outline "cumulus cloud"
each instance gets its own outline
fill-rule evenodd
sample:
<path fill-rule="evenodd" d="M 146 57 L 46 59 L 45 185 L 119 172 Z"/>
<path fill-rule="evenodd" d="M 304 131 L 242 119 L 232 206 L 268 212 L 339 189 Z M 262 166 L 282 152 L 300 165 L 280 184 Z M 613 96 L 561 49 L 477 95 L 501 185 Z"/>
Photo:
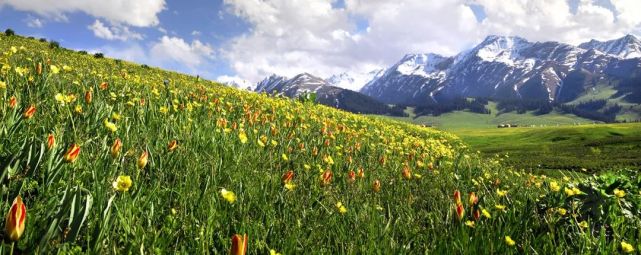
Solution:
<path fill-rule="evenodd" d="M 0 8 L 4 5 L 8 5 L 20 11 L 31 11 L 43 16 L 52 18 L 58 20 L 67 20 L 66 14 L 79 11 L 95 17 L 100 17 L 115 23 L 124 23 L 132 26 L 143 27 L 154 26 L 159 23 L 158 17 L 158 13 L 165 9 L 165 0 L 111 0 L 107 1 L 101 0 L 6 0 L 0 0 Z"/>
<path fill-rule="evenodd" d="M 188 43 L 180 37 L 171 37 L 165 35 L 150 48 L 150 57 L 153 62 L 158 63 L 164 63 L 171 62 L 181 64 L 191 69 L 198 69 L 201 64 L 214 57 L 214 50 L 211 45 L 203 43 L 199 40 L 195 40 L 190 43 Z"/>
<path fill-rule="evenodd" d="M 143 36 L 140 34 L 130 30 L 129 27 L 116 24 L 109 27 L 104 24 L 99 20 L 95 20 L 95 22 L 91 25 L 87 27 L 92 30 L 95 36 L 101 38 L 108 40 L 119 40 L 124 41 L 132 39 L 137 40 L 142 40 Z"/>
<path fill-rule="evenodd" d="M 612 39 L 639 30 L 641 18 L 635 11 L 641 9 L 641 0 L 610 0 L 611 6 L 602 6 L 603 1 L 579 0 L 575 9 L 567 0 L 512 1 L 496 0 L 444 0 L 436 1 L 414 0 L 345 0 L 342 8 L 333 7 L 335 0 L 310 0 L 306 1 L 272 0 L 261 1 L 225 0 L 228 11 L 250 23 L 253 29 L 243 35 L 232 39 L 221 51 L 236 73 L 255 82 L 272 73 L 289 76 L 304 72 L 309 72 L 324 77 L 348 70 L 362 72 L 382 66 L 386 67 L 399 60 L 404 54 L 429 52 L 451 55 L 471 47 L 490 34 L 522 36 L 530 40 L 541 41 L 553 40 L 576 44 L 591 39 Z M 484 14 L 479 16 L 472 10 L 471 5 L 481 8 Z"/>

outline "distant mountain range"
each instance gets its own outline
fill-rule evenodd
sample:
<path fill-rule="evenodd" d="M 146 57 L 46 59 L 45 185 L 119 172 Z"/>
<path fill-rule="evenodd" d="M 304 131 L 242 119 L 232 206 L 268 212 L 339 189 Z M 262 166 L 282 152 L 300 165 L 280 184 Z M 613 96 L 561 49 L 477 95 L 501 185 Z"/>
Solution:
<path fill-rule="evenodd" d="M 633 103 L 641 103 L 641 41 L 633 35 L 628 35 L 618 39 L 603 42 L 594 40 L 575 46 L 557 42 L 531 42 L 517 36 L 489 36 L 474 48 L 449 57 L 431 53 L 406 55 L 397 63 L 386 69 L 379 69 L 364 73 L 354 73 L 348 72 L 332 76 L 325 80 L 309 74 L 302 74 L 290 79 L 274 75 L 260 82 L 255 91 L 276 92 L 294 98 L 302 92 L 317 92 L 325 104 L 335 106 L 349 104 L 344 100 L 356 100 L 365 101 L 373 105 L 377 101 L 387 105 L 426 105 L 442 103 L 462 98 L 489 98 L 499 100 L 513 100 L 546 101 L 552 103 L 564 103 L 569 102 L 597 86 L 607 86 L 617 91 L 616 96 Z M 346 92 L 344 88 L 359 91 L 362 95 Z M 337 98 L 338 94 L 349 94 L 349 97 Z"/>
<path fill-rule="evenodd" d="M 265 79 L 257 84 L 255 91 L 286 96 L 292 98 L 296 98 L 306 93 L 316 93 L 318 103 L 356 113 L 369 114 L 391 115 L 400 116 L 404 115 L 403 110 L 387 105 L 361 93 L 331 85 L 325 80 L 307 73 L 302 73 L 290 79 L 282 76 L 273 75 Z"/>

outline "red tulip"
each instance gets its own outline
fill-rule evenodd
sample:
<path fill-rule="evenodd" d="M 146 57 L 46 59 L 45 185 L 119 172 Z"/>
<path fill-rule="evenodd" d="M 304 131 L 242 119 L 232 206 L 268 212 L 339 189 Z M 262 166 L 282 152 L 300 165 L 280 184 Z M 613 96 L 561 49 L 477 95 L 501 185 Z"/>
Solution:
<path fill-rule="evenodd" d="M 15 96 L 12 96 L 9 100 L 9 107 L 13 109 L 17 104 L 17 100 Z"/>
<path fill-rule="evenodd" d="M 64 157 L 64 158 L 67 162 L 72 163 L 76 161 L 80 151 L 80 146 L 76 144 L 72 144 L 72 145 L 65 154 Z"/>
<path fill-rule="evenodd" d="M 291 170 L 282 175 L 282 181 L 283 183 L 287 183 L 291 181 L 292 180 L 294 176 L 294 172 Z"/>
<path fill-rule="evenodd" d="M 476 209 L 473 213 L 473 216 L 475 220 L 478 220 L 480 217 L 480 210 Z"/>
<path fill-rule="evenodd" d="M 328 168 L 321 176 L 321 180 L 323 185 L 329 185 L 331 182 L 333 175 L 333 173 Z"/>
<path fill-rule="evenodd" d="M 458 204 L 456 205 L 461 204 L 461 193 L 457 190 L 456 189 L 453 196 L 455 201 L 455 203 Z"/>
<path fill-rule="evenodd" d="M 26 207 L 24 204 L 20 195 L 18 195 L 14 200 L 11 207 L 9 212 L 6 217 L 5 226 L 5 232 L 8 237 L 11 241 L 18 241 L 22 235 L 25 229 L 25 222 L 27 214 Z"/>
<path fill-rule="evenodd" d="M 458 203 L 460 204 L 457 204 L 456 209 L 456 214 L 459 220 L 462 220 L 465 214 L 465 210 L 462 204 Z"/>
<path fill-rule="evenodd" d="M 238 234 L 236 234 L 232 236 L 232 244 L 230 252 L 231 255 L 245 255 L 247 250 L 247 246 L 248 238 L 247 233 L 242 236 Z"/>

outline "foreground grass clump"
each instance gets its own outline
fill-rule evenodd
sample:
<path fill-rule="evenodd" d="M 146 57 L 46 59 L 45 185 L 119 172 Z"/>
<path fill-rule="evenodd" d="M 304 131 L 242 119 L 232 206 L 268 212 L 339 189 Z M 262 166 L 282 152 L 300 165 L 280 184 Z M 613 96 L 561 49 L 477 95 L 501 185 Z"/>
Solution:
<path fill-rule="evenodd" d="M 236 252 L 252 254 L 284 253 L 356 254 L 361 253 L 406 254 L 427 253 L 609 253 L 639 250 L 639 177 L 634 173 L 615 173 L 607 177 L 555 179 L 523 173 L 502 165 L 499 159 L 483 159 L 469 153 L 457 137 L 440 131 L 392 121 L 359 116 L 316 105 L 243 92 L 191 77 L 125 62 L 89 56 L 15 36 L 0 39 L 0 96 L 0 168 L 2 185 L 2 212 L 25 205 L 24 233 L 12 227 L 5 233 L 1 252 L 46 253 L 221 253 Z M 599 196 L 597 208 L 610 208 L 598 217 L 581 208 L 591 208 L 593 193 Z"/>

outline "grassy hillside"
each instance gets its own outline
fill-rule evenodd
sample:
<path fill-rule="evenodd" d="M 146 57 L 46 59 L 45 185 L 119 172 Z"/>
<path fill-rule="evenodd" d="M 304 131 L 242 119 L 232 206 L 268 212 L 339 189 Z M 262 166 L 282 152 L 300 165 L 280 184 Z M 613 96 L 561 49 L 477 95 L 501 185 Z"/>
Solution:
<path fill-rule="evenodd" d="M 410 117 L 394 117 L 395 119 L 408 122 L 433 126 L 442 130 L 467 129 L 475 129 L 494 128 L 501 124 L 517 124 L 523 126 L 551 126 L 592 123 L 593 121 L 569 114 L 564 114 L 554 111 L 544 115 L 536 115 L 531 112 L 520 114 L 513 112 L 501 113 L 497 110 L 495 102 L 489 102 L 487 107 L 493 114 L 483 114 L 466 111 L 458 111 L 446 113 L 438 116 L 420 116 L 416 117 L 412 108 L 408 108 L 406 111 Z"/>
<path fill-rule="evenodd" d="M 522 128 L 512 128 L 500 129 L 496 128 L 480 129 L 456 129 L 451 131 L 459 136 L 473 149 L 481 151 L 484 155 L 489 156 L 496 154 L 508 154 L 509 158 L 505 159 L 507 163 L 519 167 L 531 169 L 572 169 L 576 170 L 585 169 L 589 171 L 618 168 L 641 169 L 641 123 L 630 123 L 628 124 L 607 124 L 552 127 Z"/>
<path fill-rule="evenodd" d="M 587 178 L 555 178 L 525 174 L 502 164 L 499 158 L 484 159 L 470 152 L 455 135 L 406 123 L 355 115 L 321 106 L 244 92 L 188 76 L 109 59 L 100 59 L 15 36 L 0 36 L 0 135 L 0 179 L 2 187 L 0 210 L 9 214 L 0 253 L 197 254 L 229 254 L 233 235 L 248 234 L 248 254 L 419 254 L 611 253 L 640 249 L 641 179 L 634 172 L 619 172 Z M 16 213 L 22 211 L 18 196 L 27 208 L 25 222 Z"/>

